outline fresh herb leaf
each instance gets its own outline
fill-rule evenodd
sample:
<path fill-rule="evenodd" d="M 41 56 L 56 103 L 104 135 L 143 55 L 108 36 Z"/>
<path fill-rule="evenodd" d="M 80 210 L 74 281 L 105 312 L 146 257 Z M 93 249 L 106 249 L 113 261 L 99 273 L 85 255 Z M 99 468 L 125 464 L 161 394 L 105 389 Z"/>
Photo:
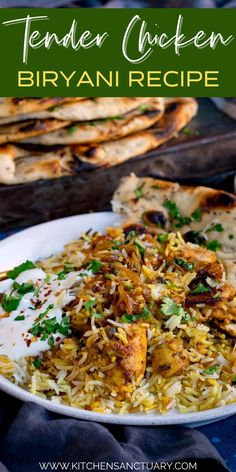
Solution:
<path fill-rule="evenodd" d="M 75 132 L 77 132 L 75 131 L 79 128 L 76 126 L 71 126 L 67 128 L 66 127 L 66 132 L 70 135 L 71 135 Z"/>
<path fill-rule="evenodd" d="M 48 345 L 51 347 L 53 347 L 54 343 L 54 339 L 53 336 L 50 336 L 48 339 Z"/>
<path fill-rule="evenodd" d="M 215 373 L 217 370 L 219 366 L 218 365 L 214 365 L 212 366 L 211 366 L 208 368 L 202 371 L 203 373 L 207 375 L 211 375 Z"/>
<path fill-rule="evenodd" d="M 25 316 L 23 315 L 18 315 L 15 319 L 14 317 L 14 321 L 20 321 L 25 319 Z"/>
<path fill-rule="evenodd" d="M 54 304 L 49 304 L 46 310 L 40 314 L 35 322 L 34 321 L 33 327 L 37 325 L 48 313 L 50 310 L 54 308 Z"/>
<path fill-rule="evenodd" d="M 32 362 L 35 368 L 38 369 L 40 368 L 42 361 L 39 359 L 34 359 L 34 361 Z"/>
<path fill-rule="evenodd" d="M 33 262 L 32 262 L 28 260 L 18 266 L 15 267 L 11 270 L 7 272 L 8 279 L 9 278 L 15 280 L 18 276 L 21 273 L 27 270 L 29 270 L 37 267 L 36 266 Z"/>
<path fill-rule="evenodd" d="M 123 242 L 118 240 L 114 240 L 113 243 L 112 249 L 114 250 L 118 250 L 120 246 L 121 244 L 122 246 Z"/>
<path fill-rule="evenodd" d="M 157 236 L 157 240 L 161 243 L 163 243 L 167 241 L 168 239 L 168 233 L 161 233 Z"/>
<path fill-rule="evenodd" d="M 206 245 L 207 249 L 208 249 L 215 252 L 220 249 L 222 248 L 222 247 L 221 243 L 216 240 L 210 240 L 206 242 Z"/>
<path fill-rule="evenodd" d="M 175 226 L 178 228 L 179 228 L 190 223 L 191 222 L 191 218 L 187 217 L 181 215 L 180 211 L 175 202 L 167 198 L 164 203 L 165 208 L 167 209 L 169 214 L 170 218 L 177 221 Z"/>
<path fill-rule="evenodd" d="M 69 318 L 70 317 L 67 316 L 63 317 L 61 322 L 58 328 L 59 333 L 65 336 L 67 336 L 69 332 Z"/>
<path fill-rule="evenodd" d="M 96 260 L 93 260 L 89 263 L 88 270 L 90 270 L 94 273 L 97 273 L 101 270 L 102 264 L 101 262 Z"/>
<path fill-rule="evenodd" d="M 191 215 L 191 219 L 194 221 L 199 222 L 202 220 L 202 210 L 201 208 L 197 208 Z"/>
<path fill-rule="evenodd" d="M 142 183 L 140 186 L 135 189 L 135 195 L 137 199 L 142 198 L 144 197 L 143 190 L 143 186 L 144 188 L 145 183 Z"/>
<path fill-rule="evenodd" d="M 58 273 L 57 274 L 58 280 L 64 280 L 66 277 L 66 275 L 74 270 L 74 267 L 72 263 L 70 262 L 65 262 L 64 265 L 64 269 Z"/>
<path fill-rule="evenodd" d="M 180 216 L 180 212 L 175 202 L 167 198 L 164 203 L 165 208 L 168 209 L 169 216 L 173 219 L 179 219 L 181 215 Z"/>
<path fill-rule="evenodd" d="M 20 303 L 22 296 L 21 296 L 17 298 L 10 295 L 4 295 L 2 299 L 2 300 L 1 304 L 3 308 L 6 312 L 10 312 L 16 310 Z"/>
<path fill-rule="evenodd" d="M 96 302 L 97 301 L 93 299 L 93 300 L 88 301 L 84 303 L 84 306 L 87 311 L 91 311 Z"/>
<path fill-rule="evenodd" d="M 138 250 L 142 257 L 145 253 L 145 249 L 139 242 L 135 241 L 134 244 L 138 249 Z"/>
<path fill-rule="evenodd" d="M 206 230 L 206 232 L 216 231 L 217 232 L 223 232 L 224 230 L 223 226 L 219 223 L 218 223 L 214 225 L 213 225 Z"/>
<path fill-rule="evenodd" d="M 150 318 L 152 314 L 148 307 L 144 307 L 142 311 L 139 313 L 132 315 L 133 314 L 124 313 L 121 317 L 121 321 L 125 323 L 133 323 L 140 319 L 146 319 Z"/>
<path fill-rule="evenodd" d="M 13 289 L 17 291 L 18 293 L 22 295 L 32 292 L 34 292 L 34 288 L 33 284 L 26 282 L 20 285 L 15 280 L 13 284 Z"/>
<path fill-rule="evenodd" d="M 184 310 L 183 306 L 180 305 L 174 302 L 170 297 L 166 296 L 165 298 L 164 296 L 160 309 L 161 313 L 166 316 L 173 316 L 173 315 L 177 316 L 181 316 L 182 319 L 189 319 L 189 317 L 188 313 Z"/>
<path fill-rule="evenodd" d="M 174 261 L 176 264 L 186 269 L 191 271 L 192 269 L 193 271 L 194 264 L 192 263 L 190 263 L 182 259 L 180 259 L 176 258 Z"/>
<path fill-rule="evenodd" d="M 211 288 L 210 287 L 206 287 L 203 283 L 200 282 L 197 286 L 198 287 L 196 287 L 190 291 L 191 294 L 195 294 L 207 292 L 211 291 Z"/>
<path fill-rule="evenodd" d="M 150 104 L 144 104 L 139 107 L 142 112 L 144 112 L 150 110 Z"/>

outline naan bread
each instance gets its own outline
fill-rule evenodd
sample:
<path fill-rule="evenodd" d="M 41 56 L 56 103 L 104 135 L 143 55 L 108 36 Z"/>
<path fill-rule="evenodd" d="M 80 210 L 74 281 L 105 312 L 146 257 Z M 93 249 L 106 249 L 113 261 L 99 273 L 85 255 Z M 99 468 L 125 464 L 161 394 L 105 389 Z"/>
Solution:
<path fill-rule="evenodd" d="M 100 97 L 59 105 L 54 107 L 49 110 L 40 111 L 40 108 L 34 113 L 29 112 L 25 119 L 38 119 L 55 118 L 60 120 L 79 121 L 85 121 L 94 120 L 123 115 L 143 104 L 147 101 L 147 98 L 141 97 L 117 97 L 113 98 L 107 97 Z M 3 118 L 4 119 L 0 119 L 0 125 L 10 121 Z M 19 121 L 22 119 L 22 115 L 17 116 L 13 119 Z"/>
<path fill-rule="evenodd" d="M 37 120 L 27 120 L 17 123 L 0 126 L 0 144 L 5 144 L 9 142 L 14 142 L 26 139 L 32 137 L 43 135 L 45 133 L 49 133 L 67 126 L 71 123 L 69 121 L 65 121 L 53 119 Z"/>
<path fill-rule="evenodd" d="M 54 97 L 32 98 L 1 97 L 0 100 L 0 118 L 14 117 L 16 115 L 38 112 L 66 103 L 71 102 L 76 102 L 82 100 L 82 98 Z"/>
<path fill-rule="evenodd" d="M 148 100 L 144 104 L 128 113 L 124 115 L 111 119 L 107 119 L 82 123 L 77 123 L 65 128 L 45 134 L 42 134 L 32 138 L 24 139 L 24 143 L 40 144 L 50 146 L 58 144 L 63 145 L 87 143 L 97 143 L 105 141 L 118 139 L 138 131 L 146 129 L 154 125 L 162 116 L 164 112 L 164 100 L 161 98 L 146 99 Z"/>
<path fill-rule="evenodd" d="M 201 236 L 207 241 L 211 240 L 219 242 L 218 256 L 224 263 L 228 282 L 229 281 L 236 290 L 236 257 L 235 253 L 236 245 L 236 196 L 226 192 L 205 187 L 200 186 L 196 187 L 182 186 L 177 183 L 168 182 L 145 177 L 141 178 L 131 175 L 132 176 L 123 178 L 113 197 L 112 205 L 114 212 L 123 215 L 125 227 L 130 225 L 143 224 L 157 232 L 170 231 L 179 231 L 184 235 L 194 242 L 195 238 L 193 232 L 200 232 Z M 191 218 L 191 222 L 187 224 L 179 225 L 179 221 L 170 217 L 170 212 L 166 206 L 167 200 L 175 204 L 181 216 Z M 198 220 L 191 217 L 197 209 Z M 236 307 L 235 309 L 235 321 L 236 319 Z"/>
<path fill-rule="evenodd" d="M 167 110 L 162 119 L 150 130 L 136 133 L 124 138 L 113 141 L 109 141 L 96 145 L 76 145 L 57 147 L 49 151 L 48 148 L 42 148 L 36 151 L 23 146 L 6 145 L 0 147 L 0 183 L 9 184 L 13 184 L 27 182 L 39 179 L 43 179 L 56 178 L 65 175 L 62 156 L 66 156 L 66 163 L 70 163 L 67 173 L 74 174 L 85 164 L 95 168 L 106 166 L 113 166 L 153 149 L 175 136 L 180 129 L 188 123 L 197 110 L 197 106 L 194 99 L 176 99 L 171 105 L 171 109 Z M 60 171 L 56 172 L 53 165 L 50 171 L 50 164 L 56 162 Z M 44 162 L 48 162 L 46 172 Z"/>
<path fill-rule="evenodd" d="M 34 152 L 12 145 L 0 146 L 0 182 L 6 184 L 14 184 L 30 182 L 42 179 L 47 179 L 58 178 L 63 176 L 72 174 L 73 158 L 69 148 L 63 148 L 54 152 Z"/>
<path fill-rule="evenodd" d="M 170 101 L 164 115 L 157 123 L 154 127 L 148 130 L 139 132 L 118 140 L 105 142 L 97 145 L 74 146 L 74 153 L 81 161 L 86 162 L 97 167 L 108 167 L 120 164 L 131 158 L 141 155 L 158 147 L 162 144 L 175 137 L 180 130 L 189 123 L 189 122 L 197 112 L 197 104 L 196 100 L 189 98 L 177 99 L 179 98 Z"/>

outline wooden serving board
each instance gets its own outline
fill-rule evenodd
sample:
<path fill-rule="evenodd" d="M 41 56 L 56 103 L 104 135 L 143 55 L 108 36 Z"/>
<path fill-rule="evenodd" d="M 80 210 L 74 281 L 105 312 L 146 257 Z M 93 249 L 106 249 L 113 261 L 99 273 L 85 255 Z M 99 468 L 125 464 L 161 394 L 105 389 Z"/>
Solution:
<path fill-rule="evenodd" d="M 0 231 L 23 227 L 66 216 L 93 211 L 100 211 L 109 209 L 112 195 L 119 182 L 120 178 L 133 172 L 141 176 L 152 176 L 188 184 L 219 185 L 227 187 L 229 177 L 236 174 L 236 122 L 219 111 L 215 107 L 209 99 L 200 99 L 199 104 L 199 112 L 184 132 L 168 143 L 154 151 L 111 168 L 82 171 L 76 176 L 52 180 L 39 181 L 26 184 L 11 186 L 0 185 Z"/>

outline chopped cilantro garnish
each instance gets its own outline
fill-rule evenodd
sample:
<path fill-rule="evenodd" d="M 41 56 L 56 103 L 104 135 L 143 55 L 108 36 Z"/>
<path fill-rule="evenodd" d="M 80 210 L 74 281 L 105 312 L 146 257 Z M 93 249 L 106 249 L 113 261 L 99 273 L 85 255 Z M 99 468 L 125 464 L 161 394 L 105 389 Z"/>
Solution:
<path fill-rule="evenodd" d="M 15 319 L 14 317 L 14 321 L 20 321 L 25 319 L 25 316 L 23 315 L 18 315 Z"/>
<path fill-rule="evenodd" d="M 96 260 L 93 260 L 89 263 L 88 270 L 90 270 L 94 273 L 98 273 L 100 270 L 102 266 L 102 263 L 101 262 Z"/>
<path fill-rule="evenodd" d="M 142 183 L 140 186 L 135 189 L 135 194 L 137 199 L 144 197 L 143 191 L 143 187 L 145 183 Z"/>
<path fill-rule="evenodd" d="M 157 236 L 157 240 L 161 243 L 163 243 L 167 241 L 168 239 L 168 233 L 161 233 Z"/>
<path fill-rule="evenodd" d="M 38 369 L 40 368 L 42 361 L 39 359 L 34 359 L 34 361 L 32 362 L 35 368 Z"/>
<path fill-rule="evenodd" d="M 161 313 L 166 316 L 170 316 L 174 315 L 177 316 L 181 316 L 182 319 L 185 320 L 189 319 L 189 317 L 188 313 L 184 310 L 183 306 L 180 305 L 174 302 L 171 298 L 167 296 L 168 297 L 164 297 L 160 308 Z"/>
<path fill-rule="evenodd" d="M 2 299 L 1 305 L 6 312 L 10 312 L 16 310 L 19 305 L 22 298 L 22 296 L 17 297 L 17 298 L 10 295 L 4 295 Z"/>
<path fill-rule="evenodd" d="M 40 321 L 34 324 L 31 330 L 31 333 L 35 336 L 41 335 L 41 339 L 42 341 L 48 339 L 48 343 L 51 347 L 54 343 L 54 339 L 51 335 L 58 332 L 63 335 L 67 337 L 69 330 L 69 317 L 64 316 L 59 324 L 58 320 L 57 322 L 56 316 L 50 319 L 46 319 L 40 322 Z"/>
<path fill-rule="evenodd" d="M 66 127 L 66 132 L 70 135 L 74 133 L 75 131 L 76 133 L 77 127 L 78 126 L 71 126 L 67 128 Z"/>
<path fill-rule="evenodd" d="M 202 210 L 201 208 L 197 208 L 191 215 L 191 217 L 185 216 L 182 215 L 180 211 L 175 202 L 167 198 L 164 203 L 165 208 L 168 210 L 169 215 L 172 220 L 176 220 L 176 225 L 175 223 L 176 228 L 179 228 L 185 225 L 187 225 L 191 223 L 191 221 L 197 221 L 197 222 L 201 221 L 202 217 Z"/>
<path fill-rule="evenodd" d="M 64 265 L 64 269 L 58 273 L 57 274 L 58 280 L 64 280 L 66 277 L 66 275 L 74 270 L 74 268 L 73 264 L 69 262 L 65 262 Z"/>
<path fill-rule="evenodd" d="M 15 280 L 13 284 L 13 289 L 17 291 L 18 293 L 22 295 L 32 292 L 34 292 L 34 288 L 33 284 L 29 283 L 26 282 L 20 285 Z"/>
<path fill-rule="evenodd" d="M 191 271 L 193 269 L 194 265 L 193 263 L 190 263 L 182 259 L 180 259 L 176 258 L 174 261 L 176 264 L 186 269 Z"/>
<path fill-rule="evenodd" d="M 138 250 L 141 255 L 142 256 L 143 256 L 145 252 L 145 248 L 137 241 L 135 241 L 134 244 L 138 249 Z"/>
<path fill-rule="evenodd" d="M 150 108 L 150 104 L 144 104 L 139 107 L 142 112 L 148 111 Z"/>
<path fill-rule="evenodd" d="M 54 344 L 54 340 L 53 336 L 50 336 L 48 339 L 48 344 L 51 348 Z"/>
<path fill-rule="evenodd" d="M 91 311 L 96 302 L 96 300 L 92 299 L 94 300 L 90 300 L 84 303 L 84 306 L 87 311 Z"/>
<path fill-rule="evenodd" d="M 191 218 L 193 221 L 200 222 L 202 218 L 202 209 L 200 208 L 198 208 L 192 213 Z"/>
<path fill-rule="evenodd" d="M 181 215 L 180 216 L 180 212 L 175 202 L 167 198 L 164 203 L 165 208 L 168 209 L 169 215 L 172 219 L 179 219 Z"/>
<path fill-rule="evenodd" d="M 208 232 L 214 231 L 219 232 L 223 232 L 224 230 L 223 226 L 219 223 L 216 224 L 211 226 L 205 231 Z"/>
<path fill-rule="evenodd" d="M 202 371 L 203 373 L 207 375 L 211 375 L 215 373 L 217 370 L 219 366 L 218 365 L 214 365 L 212 366 L 211 366 L 208 368 Z"/>
<path fill-rule="evenodd" d="M 118 240 L 114 240 L 113 243 L 112 249 L 114 250 L 118 250 L 120 245 L 124 244 L 123 243 L 123 242 Z"/>
<path fill-rule="evenodd" d="M 139 313 L 132 315 L 133 314 L 124 313 L 121 317 L 121 321 L 125 323 L 133 323 L 140 319 L 148 319 L 152 314 L 148 307 L 144 307 L 142 311 Z"/>
<path fill-rule="evenodd" d="M 195 294 L 207 292 L 211 291 L 211 288 L 210 287 L 206 287 L 203 283 L 200 282 L 194 289 L 192 289 L 190 293 L 193 294 Z"/>
<path fill-rule="evenodd" d="M 67 336 L 69 331 L 69 318 L 68 316 L 64 316 L 62 319 L 62 320 L 58 327 L 58 330 L 60 334 Z"/>
<path fill-rule="evenodd" d="M 221 243 L 216 240 L 210 240 L 206 242 L 206 245 L 207 249 L 208 249 L 215 252 L 220 249 L 222 248 L 222 247 Z"/>
<path fill-rule="evenodd" d="M 11 270 L 7 272 L 8 279 L 9 278 L 15 280 L 18 276 L 21 273 L 27 270 L 32 269 L 36 267 L 34 263 L 28 260 L 18 266 L 15 267 Z"/>

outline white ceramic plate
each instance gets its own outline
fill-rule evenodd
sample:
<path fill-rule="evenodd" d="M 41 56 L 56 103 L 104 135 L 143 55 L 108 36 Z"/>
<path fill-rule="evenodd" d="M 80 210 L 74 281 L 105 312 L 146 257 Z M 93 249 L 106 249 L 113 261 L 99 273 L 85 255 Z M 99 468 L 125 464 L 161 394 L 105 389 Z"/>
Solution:
<path fill-rule="evenodd" d="M 61 219 L 35 226 L 12 236 L 0 242 L 0 271 L 9 269 L 17 265 L 27 259 L 34 260 L 54 254 L 62 249 L 64 244 L 79 237 L 80 233 L 92 228 L 99 231 L 104 231 L 107 226 L 111 226 L 118 223 L 118 218 L 110 212 L 104 212 L 92 214 L 82 215 Z M 186 424 L 192 426 L 197 426 L 223 419 L 236 413 L 236 404 L 195 413 L 181 414 L 176 411 L 173 411 L 165 415 L 153 414 L 128 414 L 124 415 L 110 414 L 103 414 L 94 412 L 90 412 L 80 409 L 58 404 L 54 402 L 40 398 L 26 391 L 0 376 L 0 389 L 13 396 L 18 398 L 23 401 L 33 401 L 49 410 L 56 412 L 60 414 L 82 419 L 108 423 L 136 425 L 159 425 Z"/>

